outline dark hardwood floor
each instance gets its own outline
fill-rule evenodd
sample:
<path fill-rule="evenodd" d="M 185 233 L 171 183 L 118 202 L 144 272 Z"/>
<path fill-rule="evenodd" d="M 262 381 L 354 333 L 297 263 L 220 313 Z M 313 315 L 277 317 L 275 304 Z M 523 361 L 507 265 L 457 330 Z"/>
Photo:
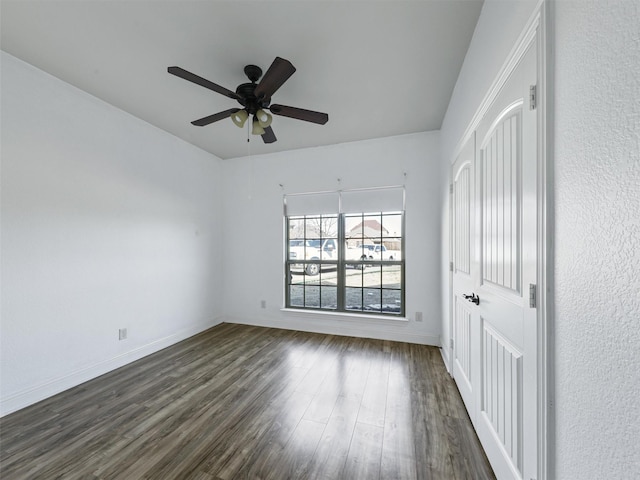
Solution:
<path fill-rule="evenodd" d="M 494 477 L 451 378 L 447 375 L 437 347 L 226 324 L 222 324 L 194 337 L 27 408 L 0 419 L 0 477 L 4 479 L 281 479 L 481 479 Z"/>

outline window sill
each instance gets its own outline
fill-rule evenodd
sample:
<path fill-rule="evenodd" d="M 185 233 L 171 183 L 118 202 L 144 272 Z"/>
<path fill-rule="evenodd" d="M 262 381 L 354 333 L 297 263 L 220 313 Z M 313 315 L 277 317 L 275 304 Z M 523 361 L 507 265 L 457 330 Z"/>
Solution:
<path fill-rule="evenodd" d="M 367 322 L 368 321 L 386 321 L 391 323 L 404 322 L 409 322 L 408 318 L 400 316 L 366 314 L 343 312 L 299 309 L 291 308 L 281 308 L 280 311 L 289 314 L 299 314 L 312 317 L 334 317 L 339 320 L 358 320 Z"/>

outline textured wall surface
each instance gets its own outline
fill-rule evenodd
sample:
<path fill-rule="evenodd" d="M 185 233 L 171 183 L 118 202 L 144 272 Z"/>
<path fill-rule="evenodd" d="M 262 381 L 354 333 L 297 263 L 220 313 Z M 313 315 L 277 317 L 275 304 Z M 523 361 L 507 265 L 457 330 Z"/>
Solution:
<path fill-rule="evenodd" d="M 640 1 L 625 1 L 577 2 L 561 1 L 556 2 L 556 125 L 555 129 L 556 193 L 556 335 L 557 479 L 640 478 L 640 270 Z"/>

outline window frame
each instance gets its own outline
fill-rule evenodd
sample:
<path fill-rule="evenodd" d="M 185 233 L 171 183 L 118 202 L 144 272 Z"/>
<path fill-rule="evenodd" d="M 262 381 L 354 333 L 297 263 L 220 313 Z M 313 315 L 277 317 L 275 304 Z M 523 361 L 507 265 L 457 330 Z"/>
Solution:
<path fill-rule="evenodd" d="M 297 215 L 284 215 L 285 237 L 285 260 L 284 265 L 285 309 L 336 314 L 379 316 L 379 315 L 393 319 L 404 318 L 406 311 L 406 263 L 405 230 L 406 214 L 404 210 L 352 213 L 344 213 Z M 363 224 L 362 240 L 370 240 L 370 243 L 375 244 L 374 240 L 379 240 L 383 246 L 386 237 L 381 229 L 380 237 L 366 238 L 364 232 L 364 219 L 368 216 L 379 216 L 382 227 L 384 223 L 384 216 L 400 216 L 400 260 L 385 260 L 382 254 L 379 259 L 363 259 L 355 260 L 346 258 L 346 251 L 347 240 L 354 237 L 346 237 L 346 218 L 351 217 L 361 217 Z M 291 220 L 301 220 L 305 223 L 303 242 L 310 240 L 306 235 L 306 220 L 316 218 L 322 219 L 324 217 L 337 217 L 337 237 L 329 236 L 325 238 L 321 236 L 312 238 L 311 240 L 336 239 L 337 247 L 337 258 L 329 260 L 325 259 L 313 260 L 290 258 L 290 242 L 301 238 L 291 238 Z M 347 265 L 359 265 L 358 270 L 362 272 L 369 266 L 373 266 L 379 269 L 380 281 L 377 287 L 367 287 L 363 284 L 359 287 L 347 286 Z M 332 284 L 322 285 L 323 265 L 336 266 L 336 308 L 322 307 L 322 287 L 333 286 Z M 311 275 L 306 274 L 304 265 L 318 265 L 319 283 L 318 306 L 306 306 L 306 291 L 307 287 L 306 278 Z M 302 271 L 305 279 L 302 284 L 303 288 L 303 305 L 292 305 L 291 292 L 291 285 L 300 285 L 292 283 L 292 265 L 303 265 Z M 398 288 L 384 288 L 383 278 L 384 268 L 396 265 L 400 267 L 400 280 Z M 400 294 L 400 306 L 399 311 L 384 311 L 384 291 L 397 290 Z M 380 290 L 380 310 L 367 310 L 364 299 L 364 295 L 367 288 Z M 346 301 L 348 288 L 360 288 L 362 297 L 359 309 L 347 308 Z M 397 235 L 387 237 L 397 239 Z"/>

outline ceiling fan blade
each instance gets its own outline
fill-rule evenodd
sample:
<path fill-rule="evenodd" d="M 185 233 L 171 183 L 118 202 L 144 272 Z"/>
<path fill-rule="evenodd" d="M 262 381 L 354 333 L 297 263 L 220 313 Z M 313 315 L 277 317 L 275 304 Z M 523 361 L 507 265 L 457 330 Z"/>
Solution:
<path fill-rule="evenodd" d="M 236 100 L 241 98 L 238 94 L 232 91 L 192 73 L 176 66 L 168 67 L 168 73 L 175 75 L 186 80 L 194 83 Z"/>
<path fill-rule="evenodd" d="M 259 98 L 270 98 L 285 82 L 296 70 L 294 66 L 287 60 L 277 56 L 254 91 L 255 96 Z"/>
<path fill-rule="evenodd" d="M 273 143 L 278 140 L 277 139 L 271 127 L 272 126 L 268 126 L 264 128 L 265 133 L 263 135 L 262 133 L 262 138 L 265 144 Z"/>
<path fill-rule="evenodd" d="M 218 121 L 229 117 L 240 110 L 242 110 L 238 108 L 235 108 L 227 110 L 190 122 L 196 126 L 205 126 Z"/>
<path fill-rule="evenodd" d="M 328 114 L 299 108 L 275 104 L 268 107 L 273 114 L 292 118 L 305 121 L 325 125 L 328 120 Z"/>

